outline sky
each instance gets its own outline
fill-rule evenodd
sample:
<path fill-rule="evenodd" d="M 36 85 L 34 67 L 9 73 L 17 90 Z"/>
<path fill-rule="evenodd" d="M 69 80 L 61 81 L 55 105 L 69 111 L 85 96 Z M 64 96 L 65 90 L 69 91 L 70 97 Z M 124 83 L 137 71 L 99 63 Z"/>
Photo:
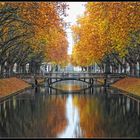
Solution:
<path fill-rule="evenodd" d="M 70 25 L 76 24 L 76 21 L 77 17 L 83 14 L 85 9 L 84 4 L 86 4 L 86 2 L 67 2 L 67 3 L 69 6 L 69 10 L 67 10 L 67 14 L 69 15 L 65 18 L 65 21 L 70 23 Z M 70 28 L 66 29 L 68 41 L 69 42 L 68 53 L 69 54 L 73 53 L 72 52 L 73 42 L 72 36 L 72 32 Z"/>

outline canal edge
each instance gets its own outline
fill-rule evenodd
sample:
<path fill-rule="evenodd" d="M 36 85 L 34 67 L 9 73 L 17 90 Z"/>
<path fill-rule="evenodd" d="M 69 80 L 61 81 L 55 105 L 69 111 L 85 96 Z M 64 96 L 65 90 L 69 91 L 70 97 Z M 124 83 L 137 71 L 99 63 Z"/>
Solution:
<path fill-rule="evenodd" d="M 11 97 L 18 95 L 19 93 L 32 87 L 32 85 L 28 85 L 28 86 L 22 89 L 20 89 L 15 92 L 13 92 L 10 94 L 0 98 L 0 103 L 4 101 L 5 100 L 6 100 Z"/>
<path fill-rule="evenodd" d="M 115 86 L 110 85 L 110 87 L 119 91 L 120 92 L 122 92 L 120 93 L 126 96 L 130 96 L 128 97 L 133 98 L 140 100 L 140 96 L 136 95 L 133 93 L 123 90 L 118 87 L 113 87 Z"/>

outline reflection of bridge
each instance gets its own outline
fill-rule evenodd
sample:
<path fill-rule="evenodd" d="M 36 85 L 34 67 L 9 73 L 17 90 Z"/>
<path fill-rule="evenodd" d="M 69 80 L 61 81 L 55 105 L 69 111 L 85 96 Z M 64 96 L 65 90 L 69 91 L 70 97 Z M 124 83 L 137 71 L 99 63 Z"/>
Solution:
<path fill-rule="evenodd" d="M 102 79 L 104 83 L 105 86 L 109 86 L 108 85 L 113 83 L 118 80 L 125 77 L 127 75 L 123 74 L 118 74 L 120 73 L 112 74 L 96 73 L 84 73 L 86 72 L 82 73 L 83 72 L 77 73 L 62 73 L 58 72 L 54 73 L 55 72 L 51 73 L 47 73 L 45 77 L 47 78 L 47 83 L 50 85 L 56 82 L 67 80 L 76 80 L 88 83 L 88 84 L 93 85 L 95 81 L 96 83 L 97 79 Z"/>

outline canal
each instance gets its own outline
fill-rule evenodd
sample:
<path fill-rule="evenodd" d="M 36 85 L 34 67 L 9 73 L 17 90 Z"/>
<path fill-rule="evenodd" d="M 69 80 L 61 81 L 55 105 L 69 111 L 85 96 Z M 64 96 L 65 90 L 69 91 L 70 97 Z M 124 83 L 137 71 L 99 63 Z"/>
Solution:
<path fill-rule="evenodd" d="M 104 87 L 98 86 L 87 88 L 88 84 L 84 84 L 77 81 L 63 81 L 52 85 L 56 88 L 50 88 L 44 85 L 40 86 L 41 87 L 27 89 L 19 94 L 8 99 L 0 103 L 0 137 L 12 137 L 45 138 L 53 137 L 54 138 L 87 138 L 91 137 L 95 138 L 102 137 L 140 137 L 140 101 L 126 96 L 116 89 L 110 88 L 105 89 Z"/>

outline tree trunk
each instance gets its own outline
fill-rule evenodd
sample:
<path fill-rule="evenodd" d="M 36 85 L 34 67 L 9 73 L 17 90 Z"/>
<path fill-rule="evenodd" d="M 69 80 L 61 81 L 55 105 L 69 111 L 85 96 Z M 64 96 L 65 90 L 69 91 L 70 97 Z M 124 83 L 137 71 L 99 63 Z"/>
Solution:
<path fill-rule="evenodd" d="M 133 73 L 133 68 L 131 67 L 133 67 L 132 64 L 133 63 L 129 63 L 130 69 L 130 75 L 134 74 Z"/>
<path fill-rule="evenodd" d="M 25 68 L 26 70 L 25 65 L 24 65 L 20 68 L 22 69 L 22 73 L 25 74 Z"/>
<path fill-rule="evenodd" d="M 31 73 L 31 63 L 29 63 L 29 68 L 28 72 Z"/>
<path fill-rule="evenodd" d="M 19 64 L 17 62 L 16 67 L 16 73 L 19 73 Z"/>
<path fill-rule="evenodd" d="M 120 67 L 120 73 L 122 73 L 123 68 L 121 64 Z"/>
<path fill-rule="evenodd" d="M 110 61 L 108 56 L 107 55 L 105 68 L 105 73 L 108 74 L 110 73 Z"/>
<path fill-rule="evenodd" d="M 4 68 L 6 68 L 6 77 L 9 77 L 9 69 L 8 65 Z"/>
<path fill-rule="evenodd" d="M 32 60 L 29 64 L 29 73 L 34 73 L 34 68 Z"/>
<path fill-rule="evenodd" d="M 127 69 L 126 65 L 126 61 L 125 60 L 124 68 L 124 72 L 126 75 L 126 67 Z"/>
<path fill-rule="evenodd" d="M 11 77 L 13 74 L 13 69 L 14 65 L 13 64 L 9 67 L 9 72 Z"/>
<path fill-rule="evenodd" d="M 140 61 L 139 63 L 139 78 L 140 76 Z"/>
<path fill-rule="evenodd" d="M 4 64 L 1 64 L 1 69 L 0 74 L 1 76 L 0 77 L 3 77 L 4 69 Z"/>
<path fill-rule="evenodd" d="M 114 73 L 114 66 L 112 66 L 112 73 Z"/>
<path fill-rule="evenodd" d="M 135 76 L 137 76 L 137 64 L 135 63 L 133 63 L 134 75 Z"/>

